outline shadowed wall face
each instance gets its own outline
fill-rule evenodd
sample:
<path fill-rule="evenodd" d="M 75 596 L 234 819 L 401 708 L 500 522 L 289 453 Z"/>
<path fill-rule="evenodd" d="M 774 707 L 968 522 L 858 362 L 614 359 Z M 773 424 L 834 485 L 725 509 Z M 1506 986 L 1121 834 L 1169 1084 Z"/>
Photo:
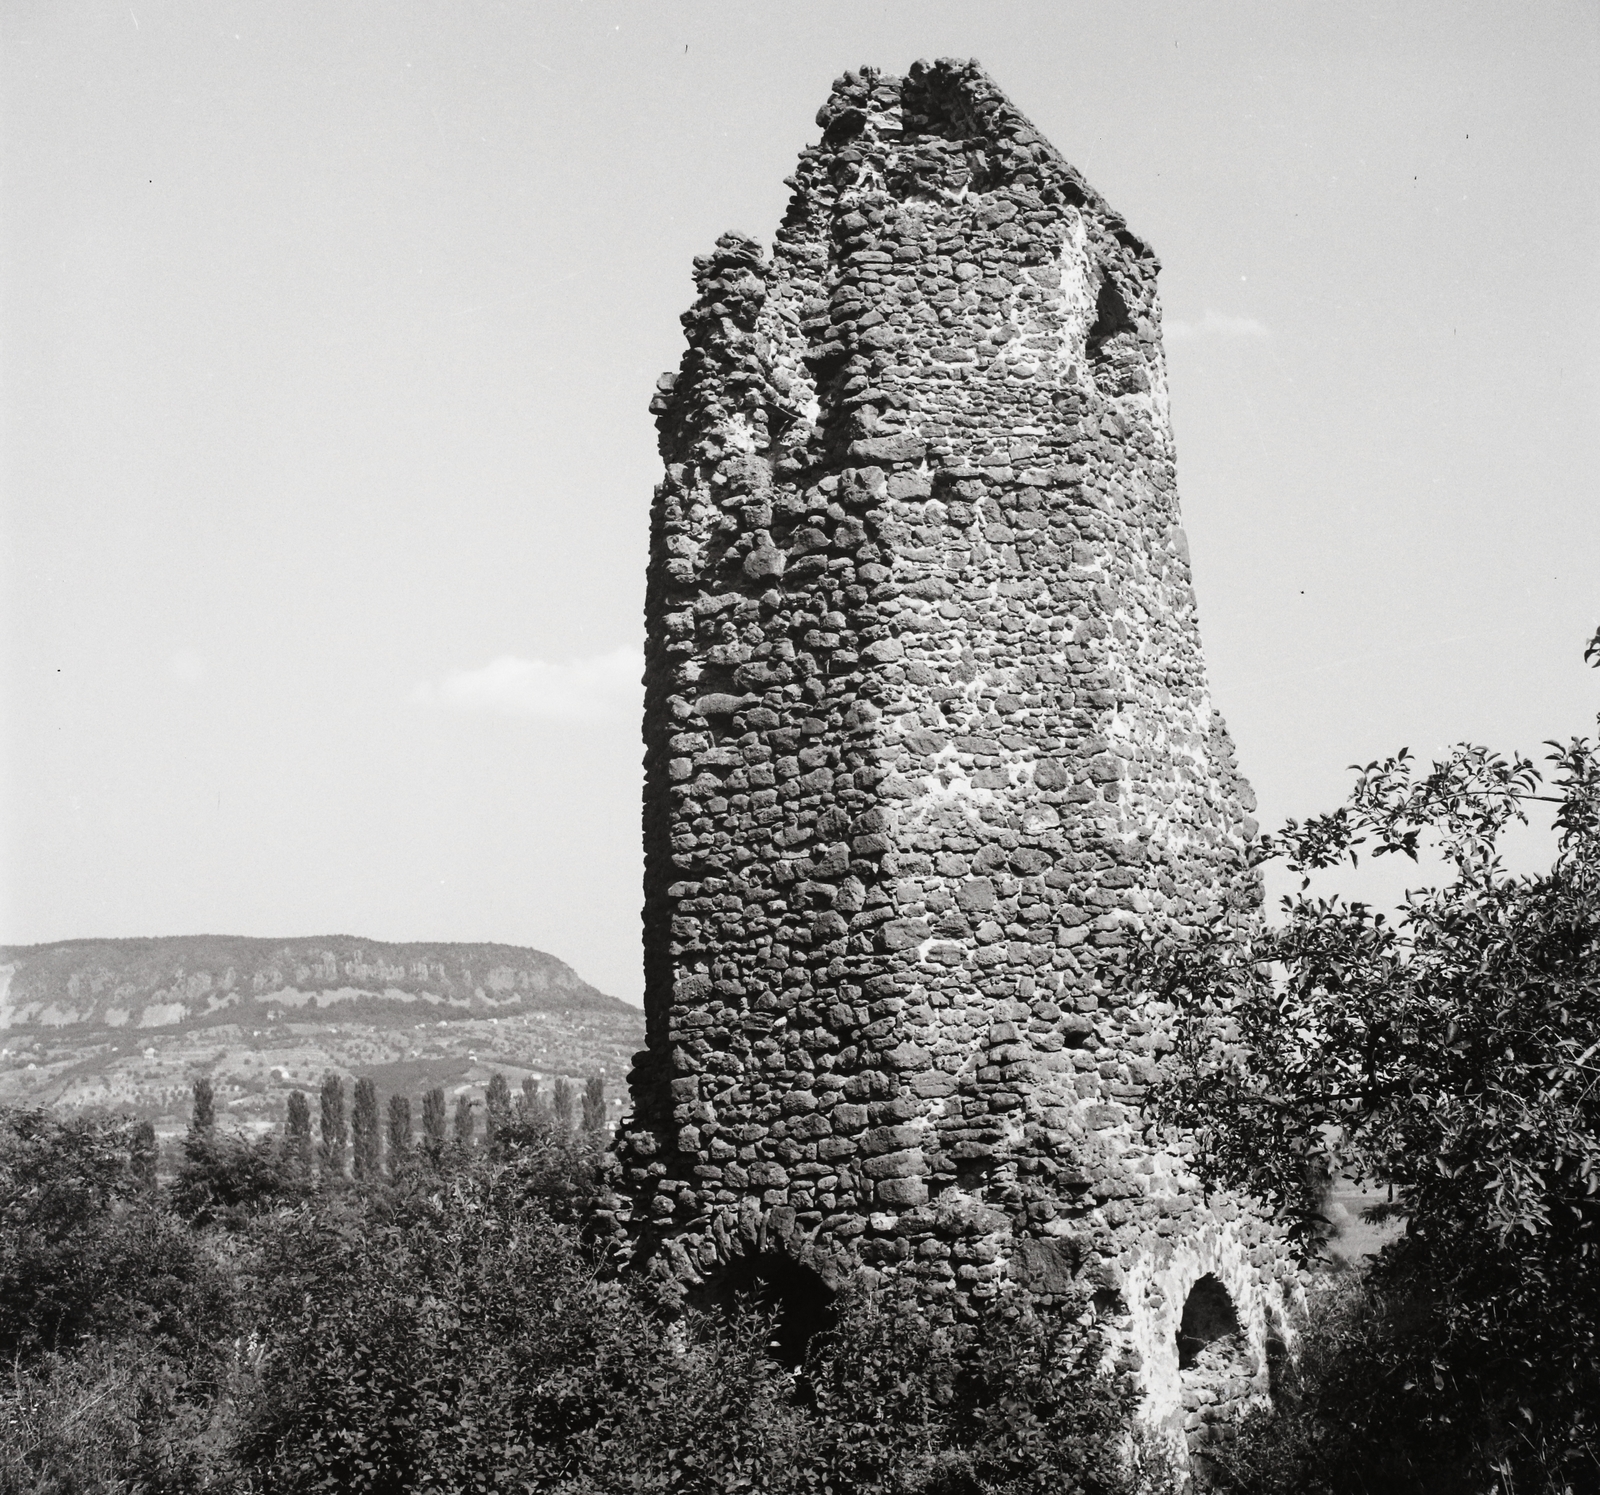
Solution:
<path fill-rule="evenodd" d="M 1111 992 L 1106 967 L 1141 925 L 1184 926 L 1258 901 L 1242 852 L 1254 804 L 1208 696 L 1175 484 L 1153 254 L 973 65 L 942 62 L 904 77 L 848 74 L 821 111 L 822 143 L 803 152 L 772 254 L 733 234 L 695 264 L 700 299 L 684 318 L 689 349 L 654 401 L 667 471 L 656 497 L 648 594 L 645 835 L 648 1044 L 632 1077 L 635 1117 L 618 1150 L 625 1216 L 641 1250 L 690 1283 L 773 1241 L 830 1276 L 863 1261 L 915 1271 L 933 1292 L 992 1292 L 1007 1262 L 981 1250 L 916 1250 L 917 1240 L 1118 1230 L 1133 1195 L 1171 1173 L 1142 1143 L 1137 1109 L 1166 1016 Z M 1080 1254 L 1028 1262 L 1045 1295 Z"/>

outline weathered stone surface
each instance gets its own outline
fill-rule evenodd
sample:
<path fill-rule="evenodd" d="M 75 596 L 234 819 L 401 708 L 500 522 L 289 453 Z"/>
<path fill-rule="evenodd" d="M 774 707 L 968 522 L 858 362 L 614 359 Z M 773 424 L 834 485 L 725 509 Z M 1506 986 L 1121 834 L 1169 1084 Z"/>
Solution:
<path fill-rule="evenodd" d="M 1228 1284 L 1254 1366 L 1291 1280 L 1278 1239 L 1248 1208 L 1205 1193 L 1139 1111 L 1172 1014 L 1120 992 L 1114 965 L 1141 931 L 1253 916 L 1261 895 L 1245 855 L 1254 804 L 1207 688 L 1177 497 L 1154 254 L 972 64 L 945 61 L 894 78 L 867 70 L 839 80 L 792 180 L 794 195 L 771 252 L 735 233 L 694 264 L 699 297 L 684 319 L 689 349 L 654 399 L 666 472 L 655 499 L 649 581 L 645 792 L 647 1045 L 631 1077 L 634 1113 L 617 1146 L 618 1221 L 642 1261 L 688 1285 L 761 1240 L 836 1278 L 853 1264 L 892 1274 L 909 1261 L 950 1312 L 994 1291 L 1099 1291 L 1157 1420 L 1182 1425 L 1176 1329 L 1189 1288 L 1206 1272 Z"/>
<path fill-rule="evenodd" d="M 1077 1283 L 1075 1254 L 1064 1241 L 1024 1238 L 1016 1242 L 1012 1257 L 1013 1272 L 1022 1286 L 1032 1291 L 1043 1293 L 1069 1293 Z"/>

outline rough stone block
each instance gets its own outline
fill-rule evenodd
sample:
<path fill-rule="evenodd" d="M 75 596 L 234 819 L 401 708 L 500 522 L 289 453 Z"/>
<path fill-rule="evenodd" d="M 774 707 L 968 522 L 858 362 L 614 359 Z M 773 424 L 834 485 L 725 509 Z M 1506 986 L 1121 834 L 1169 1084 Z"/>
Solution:
<path fill-rule="evenodd" d="M 927 1199 L 927 1188 L 920 1177 L 896 1177 L 879 1180 L 875 1188 L 875 1196 L 879 1203 L 894 1208 L 912 1207 L 925 1203 Z"/>

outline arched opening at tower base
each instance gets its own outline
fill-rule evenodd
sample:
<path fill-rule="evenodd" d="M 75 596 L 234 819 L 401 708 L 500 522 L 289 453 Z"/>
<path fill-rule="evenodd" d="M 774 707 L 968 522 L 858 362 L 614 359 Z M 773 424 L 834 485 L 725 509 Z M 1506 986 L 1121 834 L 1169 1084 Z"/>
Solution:
<path fill-rule="evenodd" d="M 772 1357 L 791 1370 L 800 1368 L 814 1336 L 832 1329 L 836 1321 L 835 1294 L 816 1272 L 777 1252 L 736 1257 L 688 1299 L 691 1307 L 729 1312 L 752 1308 L 772 1321 L 767 1347 Z"/>
<path fill-rule="evenodd" d="M 1223 1285 L 1214 1275 L 1206 1274 L 1196 1281 L 1185 1302 L 1178 1334 L 1179 1369 L 1183 1371 L 1200 1368 L 1204 1360 L 1212 1359 L 1232 1347 L 1232 1339 L 1239 1334 L 1240 1324 L 1232 1299 Z"/>
<path fill-rule="evenodd" d="M 1184 1303 L 1176 1338 L 1183 1431 L 1188 1447 L 1191 1471 L 1205 1484 L 1215 1473 L 1209 1458 L 1217 1445 L 1230 1443 L 1235 1435 L 1232 1421 L 1253 1395 L 1255 1366 L 1235 1303 L 1217 1276 L 1207 1273 L 1194 1282 Z"/>

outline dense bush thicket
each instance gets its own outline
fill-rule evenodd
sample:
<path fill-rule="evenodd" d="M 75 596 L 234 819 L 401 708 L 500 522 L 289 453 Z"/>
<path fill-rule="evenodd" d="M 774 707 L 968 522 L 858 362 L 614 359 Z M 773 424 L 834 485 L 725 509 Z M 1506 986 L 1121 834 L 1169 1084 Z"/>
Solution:
<path fill-rule="evenodd" d="M 176 1177 L 156 1185 L 147 1162 L 150 1139 L 120 1121 L 65 1120 L 35 1111 L 0 1112 L 0 1335 L 13 1370 L 0 1396 L 0 1492 L 65 1495 L 142 1491 L 792 1492 L 796 1495 L 1017 1495 L 1038 1491 L 1131 1495 L 1171 1488 L 1161 1460 L 1132 1435 L 1128 1398 L 1102 1370 L 1103 1347 L 1087 1308 L 1046 1320 L 1004 1305 L 960 1332 L 930 1325 L 912 1300 L 881 1290 L 846 1299 L 798 1372 L 767 1353 L 773 1328 L 756 1307 L 667 1319 L 639 1282 L 611 1277 L 581 1233 L 603 1126 L 603 1095 L 565 1093 L 559 1108 L 500 1084 L 489 1089 L 482 1146 L 467 1107 L 447 1139 L 443 1094 L 426 1097 L 420 1146 L 391 1106 L 387 1170 L 374 1155 L 375 1096 L 363 1093 L 356 1108 L 360 1180 L 336 1171 L 344 1096 L 323 1088 L 324 1148 L 314 1156 L 305 1102 L 292 1106 L 282 1137 L 252 1141 L 220 1132 L 203 1082 Z"/>
<path fill-rule="evenodd" d="M 59 1120 L 41 1111 L 0 1111 L 0 1356 L 8 1363 L 28 1362 L 45 1353 L 69 1351 L 83 1341 L 111 1341 L 133 1336 L 157 1349 L 187 1355 L 211 1344 L 231 1324 L 227 1278 L 214 1257 L 157 1192 L 147 1157 L 154 1142 L 147 1125 L 79 1119 Z"/>
<path fill-rule="evenodd" d="M 1263 848 L 1303 876 L 1277 927 L 1249 934 L 1221 928 L 1187 948 L 1155 950 L 1138 975 L 1176 1005 L 1180 1035 L 1159 1104 L 1168 1119 L 1194 1129 L 1202 1170 L 1270 1201 L 1315 1253 L 1322 1186 L 1330 1170 L 1386 1187 L 1406 1230 L 1359 1278 L 1325 1294 L 1311 1325 L 1298 1375 L 1272 1416 L 1258 1416 L 1226 1463 L 1231 1488 L 1242 1493 L 1600 1491 L 1600 748 L 1581 739 L 1552 747 L 1549 781 L 1527 760 L 1464 746 L 1423 773 L 1405 753 L 1361 770 L 1348 805 L 1300 825 L 1292 822 Z M 1449 872 L 1442 885 L 1413 892 L 1395 914 L 1310 892 L 1313 875 L 1359 853 L 1416 857 L 1425 846 L 1437 850 Z M 1510 876 L 1500 860 L 1501 834 L 1536 801 L 1553 804 L 1558 855 L 1543 875 Z"/>
<path fill-rule="evenodd" d="M 1452 1317 L 1460 1306 L 1443 1293 L 1423 1291 L 1382 1262 L 1372 1273 L 1335 1274 L 1318 1290 L 1295 1363 L 1271 1412 L 1257 1412 L 1244 1421 L 1236 1441 L 1216 1451 L 1224 1489 L 1243 1495 L 1475 1495 L 1515 1495 L 1519 1492 L 1583 1495 L 1600 1488 L 1600 1473 L 1592 1430 L 1582 1422 L 1549 1417 L 1545 1384 L 1559 1382 L 1572 1366 L 1525 1366 L 1517 1397 L 1494 1362 L 1479 1365 L 1464 1353 Z"/>

